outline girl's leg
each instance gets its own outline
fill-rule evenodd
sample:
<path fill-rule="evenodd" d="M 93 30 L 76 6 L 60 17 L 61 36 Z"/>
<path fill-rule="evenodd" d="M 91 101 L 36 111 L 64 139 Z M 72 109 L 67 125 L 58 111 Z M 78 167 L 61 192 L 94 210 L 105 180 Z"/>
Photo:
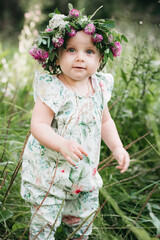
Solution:
<path fill-rule="evenodd" d="M 92 224 L 90 224 L 93 218 L 94 214 L 98 207 L 98 201 L 99 203 L 98 196 L 98 192 L 96 189 L 95 191 L 87 193 L 83 192 L 79 194 L 78 198 L 74 200 L 66 200 L 65 203 L 63 214 L 62 218 L 65 225 L 66 231 L 68 236 L 74 231 L 82 224 L 81 228 L 77 231 L 73 237 L 75 240 L 81 237 L 84 232 L 83 238 L 81 239 L 85 240 L 89 238 L 88 237 L 92 232 Z M 89 217 L 88 219 L 86 218 Z M 81 223 L 84 222 L 83 224 Z"/>
<path fill-rule="evenodd" d="M 44 240 L 46 239 L 51 240 L 55 240 L 54 235 L 58 226 L 60 225 L 61 221 L 61 213 L 59 216 L 55 225 L 53 229 L 52 228 L 53 224 L 54 224 L 57 217 L 58 212 L 61 206 L 62 205 L 42 205 L 36 214 L 35 213 L 37 209 L 38 206 L 33 206 L 31 207 L 31 211 L 33 218 L 33 219 L 30 226 L 30 240 L 34 240 L 35 236 L 36 238 L 36 240 Z"/>

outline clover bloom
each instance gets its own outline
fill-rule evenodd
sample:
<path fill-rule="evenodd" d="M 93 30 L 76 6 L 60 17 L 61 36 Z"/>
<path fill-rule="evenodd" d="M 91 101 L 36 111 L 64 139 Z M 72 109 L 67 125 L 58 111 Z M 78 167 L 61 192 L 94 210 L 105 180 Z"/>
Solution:
<path fill-rule="evenodd" d="M 57 38 L 56 41 L 53 41 L 54 46 L 57 48 L 57 47 L 61 47 L 63 45 L 64 41 L 63 37 L 59 38 Z"/>
<path fill-rule="evenodd" d="M 69 16 L 72 17 L 78 18 L 79 16 L 79 11 L 77 9 L 73 9 L 69 11 Z"/>
<path fill-rule="evenodd" d="M 70 28 L 71 32 L 67 32 L 69 36 L 73 37 L 74 36 L 76 35 L 76 30 L 74 28 L 70 26 Z"/>
<path fill-rule="evenodd" d="M 88 24 L 85 28 L 85 30 L 84 28 L 85 33 L 89 34 L 93 34 L 95 31 L 95 27 L 93 23 L 90 23 L 92 24 Z"/>
<path fill-rule="evenodd" d="M 99 34 L 96 34 L 92 36 L 92 38 L 93 42 L 97 43 L 102 41 L 103 40 L 103 36 Z"/>
<path fill-rule="evenodd" d="M 111 35 L 109 35 L 108 38 L 109 43 L 113 41 L 113 36 Z"/>
<path fill-rule="evenodd" d="M 44 63 L 49 56 L 49 53 L 45 50 L 41 49 L 36 46 L 35 46 L 31 48 L 29 52 L 32 57 L 40 63 Z"/>
<path fill-rule="evenodd" d="M 111 47 L 111 50 L 113 54 L 113 57 L 116 57 L 120 55 L 121 51 L 121 46 L 120 42 L 115 42 L 114 45 L 114 47 Z"/>

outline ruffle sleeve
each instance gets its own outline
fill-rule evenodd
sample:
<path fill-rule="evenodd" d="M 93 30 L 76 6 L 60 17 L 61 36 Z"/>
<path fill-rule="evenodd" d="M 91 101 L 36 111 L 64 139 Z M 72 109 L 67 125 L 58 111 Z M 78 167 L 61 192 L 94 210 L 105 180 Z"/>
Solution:
<path fill-rule="evenodd" d="M 35 78 L 33 87 L 34 89 L 34 99 L 35 103 L 38 97 L 39 97 L 41 101 L 45 103 L 48 107 L 52 109 L 56 116 L 62 104 L 62 98 L 63 98 L 61 86 L 57 77 L 46 74 L 42 74 L 38 72 L 35 72 Z"/>
<path fill-rule="evenodd" d="M 99 80 L 100 89 L 101 89 L 103 105 L 103 110 L 107 105 L 107 104 L 111 97 L 112 89 L 113 91 L 114 80 L 113 75 L 108 73 L 107 74 L 103 73 L 99 73 L 97 74 L 96 74 Z"/>

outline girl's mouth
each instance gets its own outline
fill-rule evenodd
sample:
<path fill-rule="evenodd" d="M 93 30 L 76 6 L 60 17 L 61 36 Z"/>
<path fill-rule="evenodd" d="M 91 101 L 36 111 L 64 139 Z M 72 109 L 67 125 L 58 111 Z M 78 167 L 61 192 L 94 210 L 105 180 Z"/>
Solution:
<path fill-rule="evenodd" d="M 86 68 L 84 67 L 77 66 L 73 67 L 73 68 L 81 70 L 84 70 Z"/>

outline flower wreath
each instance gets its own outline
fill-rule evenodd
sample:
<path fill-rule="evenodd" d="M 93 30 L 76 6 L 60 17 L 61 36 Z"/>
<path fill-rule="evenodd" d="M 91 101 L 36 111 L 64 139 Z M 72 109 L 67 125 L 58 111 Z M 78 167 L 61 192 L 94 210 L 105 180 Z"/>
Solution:
<path fill-rule="evenodd" d="M 86 34 L 91 34 L 93 42 L 103 57 L 101 64 L 98 70 L 102 70 L 107 61 L 109 57 L 112 61 L 114 57 L 120 56 L 121 51 L 121 41 L 123 40 L 127 42 L 127 38 L 119 33 L 115 30 L 112 29 L 116 26 L 114 20 L 98 19 L 91 20 L 96 13 L 102 6 L 95 11 L 91 16 L 86 16 L 82 15 L 84 9 L 79 11 L 73 8 L 72 4 L 68 3 L 69 10 L 69 14 L 66 16 L 60 13 L 57 9 L 52 13 L 48 14 L 51 18 L 47 27 L 44 31 L 40 32 L 39 38 L 36 40 L 35 45 L 31 48 L 29 52 L 31 56 L 41 64 L 43 68 L 51 74 L 59 74 L 61 71 L 60 66 L 57 66 L 56 61 L 57 57 L 57 49 L 63 46 L 65 49 L 68 38 L 75 36 L 77 31 L 84 30 Z"/>

